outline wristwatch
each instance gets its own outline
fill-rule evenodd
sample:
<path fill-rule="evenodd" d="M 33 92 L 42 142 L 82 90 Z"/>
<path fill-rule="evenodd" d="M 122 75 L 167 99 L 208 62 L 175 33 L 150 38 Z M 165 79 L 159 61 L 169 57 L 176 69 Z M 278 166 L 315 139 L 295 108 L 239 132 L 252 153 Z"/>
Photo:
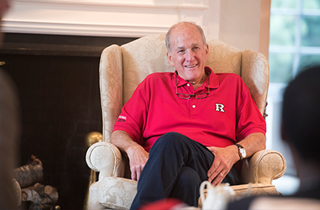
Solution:
<path fill-rule="evenodd" d="M 239 144 L 234 144 L 238 147 L 238 151 L 240 159 L 241 160 L 245 158 L 246 158 L 246 150 L 243 148 L 244 147 Z"/>

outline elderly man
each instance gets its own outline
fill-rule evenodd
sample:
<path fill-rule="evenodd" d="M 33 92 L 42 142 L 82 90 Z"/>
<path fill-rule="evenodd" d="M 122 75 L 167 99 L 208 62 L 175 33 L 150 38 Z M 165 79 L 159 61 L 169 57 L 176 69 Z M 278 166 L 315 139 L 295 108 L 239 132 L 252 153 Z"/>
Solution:
<path fill-rule="evenodd" d="M 216 185 L 226 181 L 232 184 L 238 184 L 237 168 L 233 165 L 243 158 L 249 157 L 259 150 L 265 149 L 265 122 L 254 102 L 247 87 L 237 74 L 215 74 L 210 68 L 205 66 L 209 53 L 209 47 L 206 42 L 202 28 L 190 22 L 181 22 L 171 27 L 166 35 L 167 55 L 170 64 L 177 70 L 173 73 L 155 73 L 148 76 L 137 88 L 131 98 L 124 106 L 112 133 L 111 142 L 127 154 L 129 159 L 132 179 L 138 180 L 137 194 L 130 208 L 135 209 L 146 203 L 170 197 L 179 199 L 192 206 L 198 206 L 199 188 L 202 181 L 207 180 Z"/>

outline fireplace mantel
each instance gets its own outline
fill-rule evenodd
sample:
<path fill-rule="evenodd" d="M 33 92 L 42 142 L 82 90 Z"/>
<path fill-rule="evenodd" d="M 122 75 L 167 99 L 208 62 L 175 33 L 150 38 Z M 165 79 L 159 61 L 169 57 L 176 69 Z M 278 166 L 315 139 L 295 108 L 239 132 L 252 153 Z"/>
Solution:
<path fill-rule="evenodd" d="M 12 6 L 10 12 L 5 16 L 3 24 L 4 32 L 13 33 L 25 33 L 67 35 L 126 37 L 139 37 L 151 34 L 165 33 L 171 25 L 180 21 L 192 21 L 203 26 L 204 30 L 207 30 L 209 24 L 204 23 L 204 17 L 209 9 L 209 3 L 205 0 L 109 0 L 12 0 Z"/>

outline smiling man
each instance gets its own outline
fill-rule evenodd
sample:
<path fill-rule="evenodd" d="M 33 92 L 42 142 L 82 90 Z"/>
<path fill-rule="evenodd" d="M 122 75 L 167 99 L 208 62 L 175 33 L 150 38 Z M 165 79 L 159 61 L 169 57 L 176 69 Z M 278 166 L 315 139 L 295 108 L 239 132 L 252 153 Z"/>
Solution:
<path fill-rule="evenodd" d="M 226 182 L 233 184 L 238 184 L 238 173 L 234 164 L 240 160 L 251 156 L 257 151 L 265 149 L 265 136 L 266 126 L 263 118 L 251 97 L 248 88 L 237 74 L 215 74 L 210 68 L 205 66 L 210 52 L 202 28 L 193 23 L 187 22 L 181 22 L 171 27 L 166 36 L 167 56 L 170 64 L 177 70 L 171 73 L 155 73 L 148 76 L 137 88 L 129 101 L 124 105 L 111 137 L 111 142 L 127 154 L 129 159 L 132 180 L 138 180 L 137 194 L 130 209 L 137 209 L 144 204 L 166 198 L 177 198 L 191 206 L 198 206 L 199 188 L 202 181 L 208 180 L 214 185 Z"/>

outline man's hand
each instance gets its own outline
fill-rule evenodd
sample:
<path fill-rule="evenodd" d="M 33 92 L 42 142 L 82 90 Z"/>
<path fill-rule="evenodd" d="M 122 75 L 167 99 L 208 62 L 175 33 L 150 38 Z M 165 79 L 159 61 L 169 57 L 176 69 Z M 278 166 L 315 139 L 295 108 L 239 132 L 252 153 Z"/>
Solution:
<path fill-rule="evenodd" d="M 224 148 L 214 147 L 207 147 L 215 156 L 214 162 L 213 163 L 207 174 L 209 183 L 211 180 L 213 185 L 219 185 L 225 177 L 229 172 L 235 163 L 240 159 L 238 151 L 238 146 L 232 145 Z M 252 133 L 238 143 L 244 147 L 246 151 L 247 157 L 251 157 L 255 153 L 260 150 L 264 150 L 266 146 L 265 147 L 266 138 L 263 133 Z"/>
<path fill-rule="evenodd" d="M 142 171 L 149 157 L 149 153 L 144 150 L 141 146 L 137 144 L 138 145 L 133 146 L 128 149 L 127 148 L 127 153 L 129 160 L 130 167 L 131 173 L 131 179 L 134 180 L 138 181 L 140 177 Z"/>
<path fill-rule="evenodd" d="M 130 136 L 125 131 L 117 130 L 112 133 L 110 143 L 114 144 L 116 146 L 122 151 L 126 153 L 129 159 L 130 168 L 131 172 L 131 180 L 135 180 L 139 181 L 140 175 L 149 157 L 149 153 L 145 151 L 143 147 L 132 140 Z"/>
<path fill-rule="evenodd" d="M 215 157 L 212 165 L 208 171 L 207 174 L 209 183 L 211 181 L 214 186 L 220 184 L 229 172 L 233 166 L 240 158 L 238 154 L 238 147 L 233 145 L 225 148 L 213 147 L 208 147 L 209 150 L 213 153 Z"/>

